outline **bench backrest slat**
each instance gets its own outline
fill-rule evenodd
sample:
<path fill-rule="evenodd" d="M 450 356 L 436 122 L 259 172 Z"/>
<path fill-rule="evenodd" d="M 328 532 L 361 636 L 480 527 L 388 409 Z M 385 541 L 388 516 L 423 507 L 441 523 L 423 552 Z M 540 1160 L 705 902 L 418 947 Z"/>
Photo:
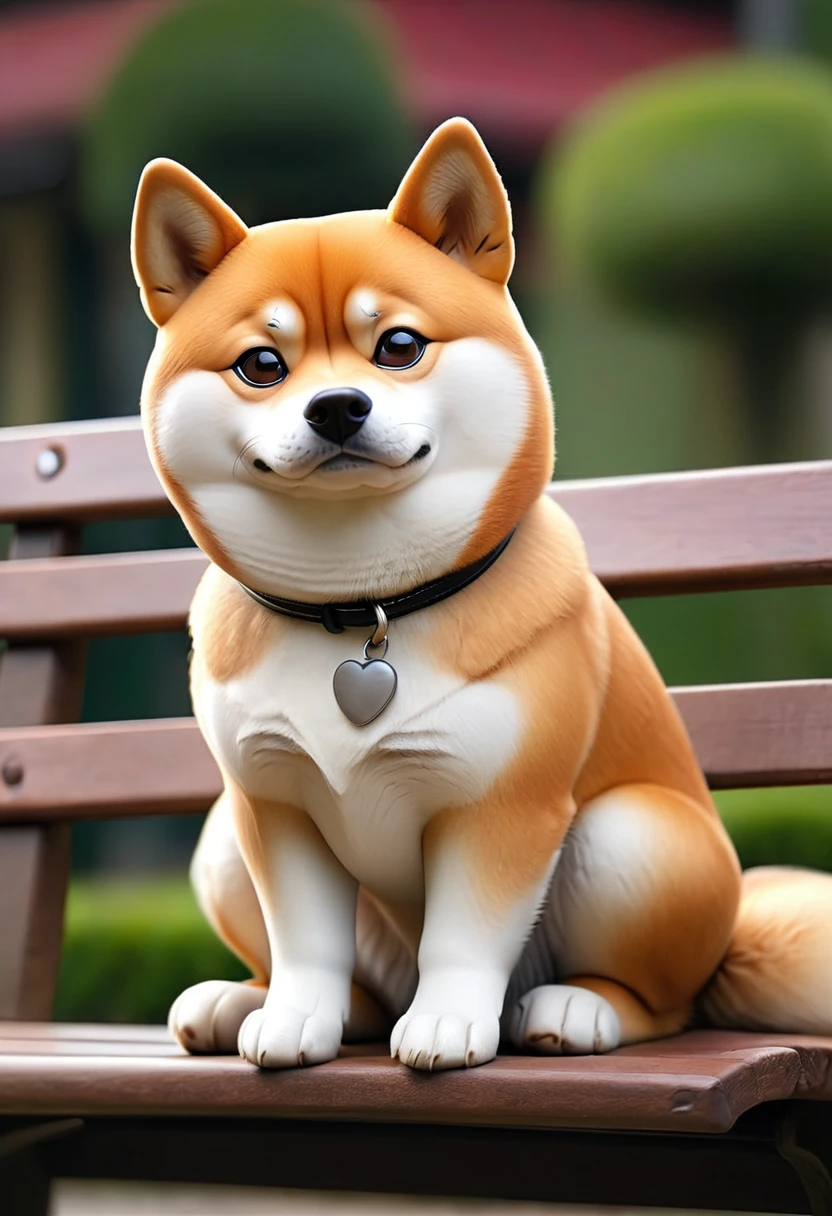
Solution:
<path fill-rule="evenodd" d="M 117 419 L 0 429 L 0 522 L 26 524 L 67 519 L 76 522 L 120 518 L 147 518 L 173 514 L 148 459 L 138 416 Z M 45 477 L 38 472 L 38 458 L 50 450 L 57 452 L 61 467 L 53 476 Z"/>
<path fill-rule="evenodd" d="M 208 560 L 196 549 L 69 558 L 39 562 L 0 562 L 0 637 L 25 641 L 44 637 L 55 638 L 140 633 L 184 628 L 190 602 Z"/>
<path fill-rule="evenodd" d="M 180 719 L 0 730 L 0 773 L 10 766 L 21 778 L 13 784 L 0 782 L 0 822 L 25 822 L 141 815 L 187 814 L 205 811 L 220 791 L 219 774 L 193 719 Z M 774 684 L 675 689 L 673 695 L 690 732 L 701 764 L 714 788 L 832 781 L 832 680 Z"/>
<path fill-rule="evenodd" d="M 554 485 L 552 492 L 582 526 L 593 568 L 614 595 L 629 596 L 832 582 L 832 531 L 824 523 L 832 514 L 832 463 L 795 470 L 742 472 L 703 480 L 692 477 L 659 477 Z M 190 600 L 206 563 L 199 551 L 183 550 L 0 563 L 0 638 L 24 640 L 146 632 L 184 627 Z"/>
<path fill-rule="evenodd" d="M 825 522 L 832 516 L 832 461 L 747 468 L 553 483 L 550 493 L 573 515 L 585 538 L 593 567 L 615 595 L 646 595 L 746 587 L 824 583 L 832 580 L 832 531 Z M 148 462 L 138 417 L 108 421 L 0 430 L 0 522 L 74 521 L 171 515 L 171 509 Z M 46 480 L 37 473 L 38 455 L 50 447 L 61 453 L 62 468 Z"/>

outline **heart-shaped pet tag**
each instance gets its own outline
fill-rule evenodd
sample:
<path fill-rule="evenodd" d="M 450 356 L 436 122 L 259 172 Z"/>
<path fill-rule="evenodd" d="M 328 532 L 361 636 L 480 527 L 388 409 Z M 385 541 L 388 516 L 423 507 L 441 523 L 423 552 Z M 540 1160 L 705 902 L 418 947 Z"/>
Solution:
<path fill-rule="evenodd" d="M 397 685 L 397 675 L 395 669 L 387 662 L 381 659 L 372 659 L 363 663 L 356 660 L 347 660 L 338 666 L 333 677 L 333 689 L 336 700 L 344 715 L 356 726 L 367 725 L 382 713 L 394 696 Z"/>

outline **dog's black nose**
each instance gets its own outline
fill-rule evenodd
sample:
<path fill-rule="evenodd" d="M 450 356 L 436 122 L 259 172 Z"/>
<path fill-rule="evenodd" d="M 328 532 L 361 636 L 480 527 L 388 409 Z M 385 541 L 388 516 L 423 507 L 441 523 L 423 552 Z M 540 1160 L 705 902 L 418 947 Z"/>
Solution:
<path fill-rule="evenodd" d="M 363 391 L 353 388 L 332 388 L 317 393 L 309 402 L 304 411 L 304 416 L 312 429 L 317 433 L 341 446 L 347 439 L 358 431 L 372 411 L 372 401 Z"/>

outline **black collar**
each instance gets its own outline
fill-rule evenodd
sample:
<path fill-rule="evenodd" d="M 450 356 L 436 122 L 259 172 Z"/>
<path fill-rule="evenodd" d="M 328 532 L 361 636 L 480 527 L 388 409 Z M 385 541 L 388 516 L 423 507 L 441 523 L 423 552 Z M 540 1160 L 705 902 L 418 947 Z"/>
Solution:
<path fill-rule="evenodd" d="M 331 633 L 342 633 L 346 627 L 376 627 L 379 621 L 374 608 L 375 602 L 382 608 L 388 619 L 395 619 L 440 602 L 472 583 L 492 565 L 507 546 L 513 534 L 513 529 L 496 547 L 483 557 L 461 569 L 396 596 L 375 601 L 367 600 L 322 604 L 296 601 L 256 591 L 241 583 L 244 590 L 257 602 L 275 612 L 312 623 L 321 624 Z"/>

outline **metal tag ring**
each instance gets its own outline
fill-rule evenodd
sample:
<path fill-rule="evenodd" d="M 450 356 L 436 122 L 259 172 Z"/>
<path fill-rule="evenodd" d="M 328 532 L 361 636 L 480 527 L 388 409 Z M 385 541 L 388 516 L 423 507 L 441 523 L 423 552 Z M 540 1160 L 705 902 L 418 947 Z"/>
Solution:
<path fill-rule="evenodd" d="M 366 641 L 363 650 L 364 660 L 368 661 L 371 659 L 384 659 L 387 652 L 389 641 L 386 635 L 380 643 L 375 643 L 372 637 Z M 377 649 L 381 647 L 381 654 L 370 656 L 368 652 L 371 648 Z"/>
<path fill-rule="evenodd" d="M 386 614 L 380 604 L 374 602 L 373 606 L 377 619 L 377 625 L 370 639 L 371 645 L 378 646 L 386 642 L 388 629 L 388 619 Z"/>

